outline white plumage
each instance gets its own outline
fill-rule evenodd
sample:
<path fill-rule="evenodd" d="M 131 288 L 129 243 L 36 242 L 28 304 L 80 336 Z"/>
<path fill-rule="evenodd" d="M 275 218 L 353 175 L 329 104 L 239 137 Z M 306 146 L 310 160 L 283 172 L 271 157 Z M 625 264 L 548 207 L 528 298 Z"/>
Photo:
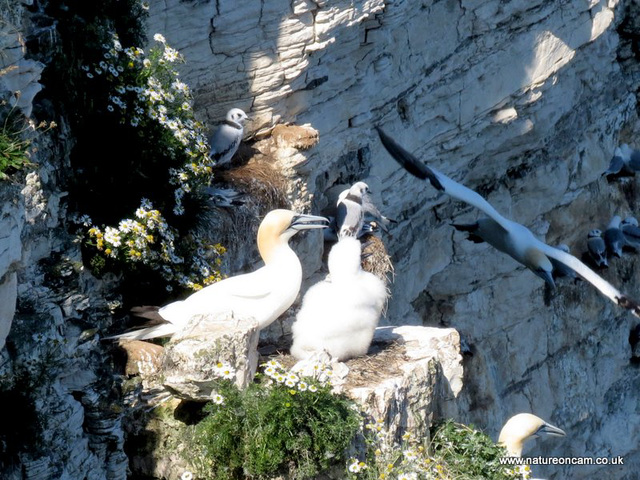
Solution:
<path fill-rule="evenodd" d="M 545 434 L 553 436 L 565 436 L 566 434 L 563 430 L 548 423 L 533 414 L 525 413 L 521 413 L 513 416 L 505 423 L 499 435 L 498 443 L 504 445 L 510 456 L 521 457 L 523 446 L 526 441 L 534 438 L 538 438 L 541 434 Z"/>
<path fill-rule="evenodd" d="M 551 275 L 553 267 L 549 259 L 552 258 L 564 264 L 594 286 L 611 301 L 632 312 L 635 316 L 640 317 L 640 305 L 634 300 L 621 292 L 575 257 L 561 250 L 550 246 L 536 238 L 529 229 L 520 224 L 503 217 L 495 208 L 476 192 L 454 181 L 440 172 L 422 163 L 378 128 L 381 141 L 393 158 L 412 174 L 422 179 L 428 179 L 435 188 L 453 197 L 477 208 L 490 217 L 481 219 L 475 224 L 477 228 L 473 233 L 499 250 L 507 254 L 547 281 L 550 285 L 554 285 Z"/>
<path fill-rule="evenodd" d="M 341 361 L 366 354 L 371 342 L 387 297 L 387 291 L 384 282 L 372 274 L 361 270 L 361 243 L 353 237 L 345 237 L 333 246 L 328 258 L 329 277 L 311 287 L 304 297 L 302 306 L 292 327 L 293 339 L 291 354 L 299 360 L 308 358 L 317 353 L 325 351 L 331 355 L 333 359 Z"/>
<path fill-rule="evenodd" d="M 173 335 L 187 324 L 194 315 L 208 314 L 213 315 L 231 312 L 235 316 L 243 318 L 252 317 L 257 320 L 260 329 L 265 328 L 290 307 L 297 297 L 301 285 L 302 269 L 298 257 L 288 244 L 289 239 L 302 229 L 327 228 L 328 222 L 327 218 L 300 214 L 287 210 L 273 210 L 266 215 L 259 227 L 257 238 L 258 249 L 266 265 L 253 272 L 231 277 L 197 291 L 182 301 L 177 301 L 160 308 L 157 312 L 167 323 L 127 333 L 110 338 L 136 339 L 141 340 Z"/>
<path fill-rule="evenodd" d="M 216 165 L 223 165 L 229 163 L 238 149 L 244 133 L 244 124 L 248 117 L 245 112 L 238 108 L 233 108 L 227 112 L 225 120 L 214 132 L 211 138 L 210 143 L 211 150 L 210 154 L 210 158 L 215 161 Z"/>

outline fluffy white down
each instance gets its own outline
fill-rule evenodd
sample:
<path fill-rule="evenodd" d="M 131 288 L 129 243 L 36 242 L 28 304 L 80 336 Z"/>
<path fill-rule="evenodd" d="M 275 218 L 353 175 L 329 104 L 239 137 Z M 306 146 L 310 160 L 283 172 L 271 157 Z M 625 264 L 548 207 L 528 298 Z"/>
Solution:
<path fill-rule="evenodd" d="M 371 342 L 387 296 L 385 283 L 374 275 L 364 271 L 360 268 L 361 254 L 361 245 L 357 239 L 348 236 L 335 244 L 329 255 L 329 277 L 311 287 L 304 297 L 302 306 L 292 327 L 293 335 L 292 355 L 299 359 L 305 359 L 317 352 L 326 351 L 335 359 L 341 361 L 366 354 Z"/>

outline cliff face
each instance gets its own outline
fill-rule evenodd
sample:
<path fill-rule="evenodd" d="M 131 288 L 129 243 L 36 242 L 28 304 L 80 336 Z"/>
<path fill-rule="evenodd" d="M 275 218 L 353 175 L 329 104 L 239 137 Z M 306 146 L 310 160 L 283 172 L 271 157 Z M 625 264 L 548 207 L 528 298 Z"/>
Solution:
<path fill-rule="evenodd" d="M 592 228 L 604 228 L 614 213 L 625 215 L 636 212 L 635 179 L 609 184 L 601 176 L 618 142 L 636 144 L 638 71 L 633 2 L 573 0 L 559 4 L 541 1 L 483 2 L 450 1 L 253 1 L 180 2 L 174 0 L 151 3 L 149 34 L 159 31 L 187 57 L 183 76 L 194 88 L 200 115 L 213 123 L 232 105 L 250 112 L 253 133 L 278 122 L 308 123 L 320 133 L 320 143 L 308 153 L 306 166 L 297 169 L 284 158 L 282 167 L 290 173 L 293 203 L 317 211 L 326 206 L 325 190 L 338 183 L 367 180 L 384 214 L 399 221 L 386 243 L 395 263 L 396 277 L 386 322 L 393 324 L 447 325 L 458 329 L 466 345 L 465 386 L 455 410 L 461 421 L 471 421 L 495 436 L 504 420 L 517 411 L 531 411 L 564 428 L 570 435 L 561 441 L 539 442 L 534 451 L 543 455 L 576 456 L 625 455 L 625 468 L 556 467 L 535 471 L 558 478 L 592 475 L 626 479 L 640 462 L 636 445 L 640 434 L 636 392 L 639 378 L 628 340 L 636 321 L 601 296 L 586 282 L 561 281 L 555 293 L 546 291 L 542 281 L 510 259 L 486 245 L 468 242 L 448 224 L 475 221 L 478 211 L 439 195 L 432 187 L 401 172 L 380 145 L 371 127 L 380 124 L 407 148 L 449 176 L 482 193 L 500 212 L 527 226 L 548 244 L 567 243 L 578 257 L 586 248 L 586 233 Z M 624 290 L 639 295 L 635 258 L 627 255 L 601 274 Z"/>
<path fill-rule="evenodd" d="M 569 432 L 565 439 L 537 443 L 531 453 L 558 456 L 625 456 L 625 467 L 553 467 L 535 469 L 535 474 L 555 478 L 632 478 L 640 467 L 638 397 L 639 375 L 628 337 L 637 322 L 583 282 L 560 281 L 557 291 L 548 293 L 540 279 L 491 247 L 470 243 L 449 224 L 475 221 L 478 211 L 439 195 L 432 187 L 401 172 L 381 146 L 371 127 L 381 125 L 403 145 L 446 174 L 483 194 L 501 213 L 525 225 L 550 244 L 567 243 L 578 257 L 584 249 L 587 230 L 605 227 L 612 214 L 637 214 L 636 178 L 608 184 L 601 176 L 616 145 L 624 140 L 638 148 L 637 94 L 640 82 L 638 6 L 631 0 L 510 1 L 297 1 L 168 0 L 151 2 L 149 33 L 161 32 L 187 59 L 181 76 L 194 88 L 199 116 L 213 124 L 232 106 L 241 107 L 251 115 L 250 133 L 260 132 L 278 121 L 310 125 L 320 133 L 320 144 L 302 154 L 279 160 L 294 208 L 319 211 L 329 204 L 324 192 L 336 184 L 367 180 L 383 213 L 399 221 L 385 240 L 397 271 L 385 323 L 454 327 L 462 335 L 465 374 L 463 390 L 446 414 L 484 429 L 495 438 L 503 422 L 515 412 L 531 411 Z M 107 355 L 95 333 L 110 324 L 109 310 L 118 300 L 110 296 L 108 280 L 98 281 L 81 268 L 79 248 L 66 232 L 64 202 L 59 180 L 60 170 L 68 167 L 68 150 L 44 143 L 39 150 L 37 172 L 28 175 L 24 186 L 0 186 L 3 201 L 0 232 L 0 392 L 18 418 L 4 429 L 41 422 L 39 440 L 28 430 L 22 439 L 32 452 L 4 463 L 3 478 L 124 478 L 126 467 L 119 411 Z M 19 107 L 28 113 L 42 65 L 26 59 L 20 40 L 1 35 L 2 49 L 14 53 L 0 69 L 0 88 L 23 93 Z M 626 255 L 601 275 L 639 298 L 638 260 Z M 309 236 L 294 242 L 308 279 L 319 266 L 318 238 Z M 13 2 L 17 25 L 24 19 L 20 2 Z M 282 325 L 276 325 L 266 334 L 279 335 Z M 252 240 L 239 250 L 252 251 Z M 242 265 L 244 257 L 229 262 Z"/>

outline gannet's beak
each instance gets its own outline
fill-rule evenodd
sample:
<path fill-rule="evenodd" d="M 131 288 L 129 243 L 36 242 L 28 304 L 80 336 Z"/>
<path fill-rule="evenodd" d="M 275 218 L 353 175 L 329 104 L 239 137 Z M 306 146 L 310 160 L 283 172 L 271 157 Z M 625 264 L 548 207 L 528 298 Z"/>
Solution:
<path fill-rule="evenodd" d="M 533 272 L 547 283 L 552 290 L 556 288 L 556 286 L 551 272 L 548 272 L 544 270 L 540 269 L 538 270 L 534 270 Z"/>
<path fill-rule="evenodd" d="M 565 436 L 566 434 L 563 430 L 550 424 L 546 423 L 545 423 L 537 430 L 536 434 L 540 434 L 542 433 L 553 436 Z"/>
<path fill-rule="evenodd" d="M 328 228 L 330 223 L 328 219 L 324 217 L 304 214 L 297 214 L 294 215 L 288 228 L 297 231 L 309 229 Z"/>

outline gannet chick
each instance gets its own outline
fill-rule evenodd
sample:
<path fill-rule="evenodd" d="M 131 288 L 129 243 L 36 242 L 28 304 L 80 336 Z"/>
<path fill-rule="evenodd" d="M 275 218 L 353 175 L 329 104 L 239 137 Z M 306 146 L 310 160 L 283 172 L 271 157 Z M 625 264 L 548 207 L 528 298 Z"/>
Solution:
<path fill-rule="evenodd" d="M 553 267 L 553 273 L 554 279 L 561 277 L 577 278 L 576 272 L 561 262 L 558 261 L 553 258 L 549 258 Z M 564 244 L 560 244 L 554 247 L 568 254 L 570 253 L 570 249 L 568 245 Z"/>
<path fill-rule="evenodd" d="M 229 163 L 238 149 L 244 133 L 244 124 L 248 117 L 245 112 L 238 108 L 232 108 L 227 112 L 225 120 L 215 131 L 212 136 L 210 142 L 211 151 L 210 158 L 215 161 L 216 165 L 223 165 Z"/>
<path fill-rule="evenodd" d="M 638 225 L 638 220 L 634 217 L 626 217 L 621 223 L 620 227 L 624 236 L 626 246 L 636 251 L 640 250 L 640 228 Z"/>
<path fill-rule="evenodd" d="M 243 274 L 228 278 L 197 291 L 184 300 L 171 303 L 161 308 L 157 312 L 166 323 L 108 338 L 119 338 L 143 340 L 159 337 L 171 336 L 185 326 L 191 317 L 202 314 L 217 314 L 229 312 L 238 317 L 247 318 L 254 317 L 260 329 L 265 328 L 289 308 L 296 298 L 300 289 L 302 277 L 302 269 L 299 259 L 288 243 L 291 237 L 302 230 L 328 227 L 328 220 L 323 217 L 299 214 L 292 211 L 279 209 L 271 211 L 265 216 L 258 229 L 257 240 L 258 250 L 266 265 L 251 273 Z"/>
<path fill-rule="evenodd" d="M 622 249 L 625 243 L 624 235 L 620 229 L 621 219 L 617 214 L 611 220 L 603 236 L 607 250 L 610 254 L 618 258 L 622 258 Z"/>
<path fill-rule="evenodd" d="M 608 267 L 608 262 L 606 254 L 606 245 L 600 229 L 594 229 L 588 232 L 587 243 L 588 253 L 598 267 Z"/>
<path fill-rule="evenodd" d="M 553 436 L 566 436 L 565 432 L 559 428 L 547 423 L 537 416 L 527 413 L 521 413 L 512 417 L 506 422 L 501 430 L 499 437 L 498 444 L 504 445 L 509 455 L 510 456 L 521 457 L 524 444 L 528 439 L 538 438 L 541 434 L 545 434 Z"/>
<path fill-rule="evenodd" d="M 335 220 L 338 238 L 342 238 L 347 236 L 356 237 L 360 234 L 364 221 L 363 197 L 368 191 L 368 187 L 366 183 L 362 182 L 357 182 L 348 189 L 343 191 L 339 196 Z"/>
<path fill-rule="evenodd" d="M 605 296 L 622 307 L 629 310 L 640 318 L 640 306 L 637 302 L 621 292 L 572 255 L 550 246 L 534 237 L 531 231 L 525 227 L 500 215 L 494 207 L 478 194 L 434 169 L 424 164 L 399 145 L 379 128 L 377 128 L 381 141 L 391 156 L 413 175 L 423 179 L 428 179 L 434 188 L 443 191 L 452 197 L 474 206 L 490 217 L 491 222 L 485 222 L 486 229 L 491 228 L 491 232 L 486 232 L 484 240 L 488 242 L 490 237 L 493 245 L 544 278 L 553 271 L 548 258 L 553 258 L 567 266 L 593 285 Z"/>
<path fill-rule="evenodd" d="M 371 342 L 387 297 L 387 292 L 384 282 L 374 275 L 361 269 L 361 243 L 354 237 L 345 237 L 333 246 L 328 258 L 329 277 L 311 287 L 304 296 L 301 308 L 292 327 L 293 339 L 291 354 L 299 360 L 306 359 L 317 353 L 325 351 L 335 360 L 341 361 L 366 354 Z"/>

